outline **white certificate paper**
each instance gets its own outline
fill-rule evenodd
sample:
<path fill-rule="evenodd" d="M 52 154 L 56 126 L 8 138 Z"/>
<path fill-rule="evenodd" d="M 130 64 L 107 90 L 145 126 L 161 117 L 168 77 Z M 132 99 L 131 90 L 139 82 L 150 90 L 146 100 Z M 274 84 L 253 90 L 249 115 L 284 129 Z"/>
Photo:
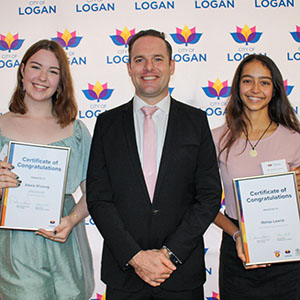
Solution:
<path fill-rule="evenodd" d="M 246 258 L 246 265 L 284 262 L 300 260 L 300 230 L 299 207 L 298 193 L 296 181 L 296 177 L 294 171 L 285 173 L 244 178 L 238 178 L 233 180 L 235 192 L 240 229 L 242 236 L 244 251 Z"/>
<path fill-rule="evenodd" d="M 1 210 L 1 220 L 0 227 L 4 228 L 30 230 L 36 230 L 42 228 L 48 230 L 53 230 L 60 222 L 62 211 L 70 152 L 70 148 L 66 147 L 58 147 L 54 146 L 23 143 L 11 141 L 8 148 L 8 161 L 16 168 L 12 171 L 18 175 L 22 182 L 20 186 L 15 188 L 8 188 L 4 189 Z"/>

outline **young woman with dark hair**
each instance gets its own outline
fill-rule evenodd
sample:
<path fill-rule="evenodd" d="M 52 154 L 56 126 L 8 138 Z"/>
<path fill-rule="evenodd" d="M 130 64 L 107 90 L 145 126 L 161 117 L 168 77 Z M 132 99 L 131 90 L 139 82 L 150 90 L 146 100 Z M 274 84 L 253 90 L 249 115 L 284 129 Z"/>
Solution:
<path fill-rule="evenodd" d="M 219 213 L 214 222 L 223 229 L 223 236 L 220 257 L 219 283 L 220 287 L 220 299 L 225 300 L 300 299 L 299 287 L 300 277 L 300 263 L 283 263 L 270 265 L 254 266 L 246 270 L 243 265 L 245 258 L 242 248 L 242 243 L 237 220 L 237 215 L 232 180 L 234 178 L 262 175 L 261 162 L 285 159 L 288 170 L 296 170 L 300 165 L 300 126 L 296 115 L 287 97 L 281 73 L 275 64 L 270 58 L 263 55 L 249 55 L 241 62 L 236 71 L 233 79 L 230 96 L 226 109 L 226 121 L 224 125 L 213 130 L 213 135 L 216 146 L 225 194 L 226 214 Z"/>

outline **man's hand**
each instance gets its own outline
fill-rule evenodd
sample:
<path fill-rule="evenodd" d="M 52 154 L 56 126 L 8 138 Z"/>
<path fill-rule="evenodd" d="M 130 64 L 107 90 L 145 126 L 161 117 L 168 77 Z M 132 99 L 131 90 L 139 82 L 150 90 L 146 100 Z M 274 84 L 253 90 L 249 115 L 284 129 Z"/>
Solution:
<path fill-rule="evenodd" d="M 152 250 L 148 250 L 144 251 L 142 250 L 135 255 L 128 263 L 134 268 L 137 275 L 143 280 L 150 285 L 154 287 L 161 285 L 165 280 L 169 278 L 172 273 L 176 268 L 169 259 L 165 252 L 164 254 L 164 249 L 158 250 L 154 249 Z"/>

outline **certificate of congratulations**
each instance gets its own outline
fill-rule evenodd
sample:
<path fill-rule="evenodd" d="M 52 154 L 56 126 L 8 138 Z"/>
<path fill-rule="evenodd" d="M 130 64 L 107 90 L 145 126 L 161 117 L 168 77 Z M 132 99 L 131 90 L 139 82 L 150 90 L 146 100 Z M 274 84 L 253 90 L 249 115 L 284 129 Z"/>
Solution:
<path fill-rule="evenodd" d="M 245 178 L 238 178 L 233 180 L 235 192 L 239 223 L 243 244 L 244 251 L 246 258 L 246 266 L 257 264 L 275 263 L 300 260 L 300 230 L 299 207 L 298 193 L 296 181 L 296 176 L 294 172 L 287 172 L 278 174 L 258 176 Z"/>
<path fill-rule="evenodd" d="M 8 161 L 15 167 L 13 172 L 18 175 L 22 182 L 20 186 L 15 188 L 8 188 L 4 189 L 1 209 L 1 220 L 0 227 L 13 229 L 36 230 L 42 228 L 48 230 L 52 230 L 59 224 L 62 213 L 70 151 L 69 147 L 60 147 L 17 142 L 11 141 L 8 148 Z"/>

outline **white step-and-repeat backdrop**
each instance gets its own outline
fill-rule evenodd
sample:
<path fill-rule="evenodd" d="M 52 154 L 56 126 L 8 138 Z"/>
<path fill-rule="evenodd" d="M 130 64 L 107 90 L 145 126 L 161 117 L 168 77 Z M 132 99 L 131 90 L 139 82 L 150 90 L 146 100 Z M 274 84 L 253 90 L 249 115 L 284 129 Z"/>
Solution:
<path fill-rule="evenodd" d="M 128 51 L 127 42 L 130 36 L 142 29 L 153 28 L 165 32 L 174 50 L 173 58 L 176 62 L 176 71 L 170 82 L 170 92 L 174 98 L 205 110 L 212 128 L 221 125 L 224 120 L 224 109 L 229 92 L 234 70 L 243 57 L 251 53 L 261 53 L 269 56 L 276 62 L 283 74 L 288 95 L 297 114 L 299 114 L 300 96 L 300 5 L 298 0 L 152 0 L 43 0 L 39 1 L 17 0 L 2 0 L 0 4 L 0 72 L 1 92 L 0 113 L 5 113 L 16 82 L 16 70 L 26 49 L 39 39 L 52 39 L 58 41 L 64 48 L 68 56 L 73 76 L 79 110 L 78 118 L 84 122 L 92 133 L 96 118 L 101 113 L 128 101 L 133 95 L 134 90 L 127 72 Z M 220 240 L 220 230 L 212 225 L 205 234 L 206 246 L 206 261 L 207 281 L 205 285 L 205 300 L 213 300 L 220 299 L 218 292 L 218 256 Z M 102 239 L 91 219 L 87 217 L 86 226 L 94 258 L 96 288 L 92 299 L 104 299 L 105 286 L 101 281 L 99 273 L 101 257 Z"/>

